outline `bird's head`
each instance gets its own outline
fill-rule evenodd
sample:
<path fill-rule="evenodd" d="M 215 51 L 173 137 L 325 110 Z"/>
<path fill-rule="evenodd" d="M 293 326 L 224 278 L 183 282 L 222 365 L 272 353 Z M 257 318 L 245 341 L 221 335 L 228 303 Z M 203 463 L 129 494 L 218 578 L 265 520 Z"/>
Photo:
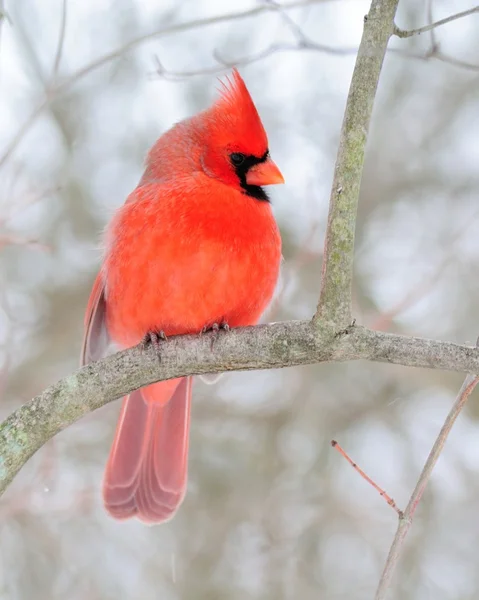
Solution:
<path fill-rule="evenodd" d="M 204 139 L 205 148 L 201 158 L 202 167 L 206 174 L 216 178 L 259 200 L 269 200 L 262 186 L 284 183 L 283 176 L 269 154 L 267 136 L 256 108 L 244 82 L 235 68 L 231 78 L 226 78 L 226 82 L 221 82 L 220 96 L 213 106 L 199 115 L 205 132 Z"/>
<path fill-rule="evenodd" d="M 148 154 L 145 172 L 142 181 L 161 181 L 175 179 L 199 171 L 256 199 L 268 201 L 268 197 L 262 186 L 284 183 L 283 176 L 269 155 L 267 136 L 257 110 L 243 80 L 235 68 L 231 77 L 227 77 L 225 82 L 221 82 L 220 95 L 216 102 L 208 109 L 191 118 L 180 122 L 159 138 Z"/>

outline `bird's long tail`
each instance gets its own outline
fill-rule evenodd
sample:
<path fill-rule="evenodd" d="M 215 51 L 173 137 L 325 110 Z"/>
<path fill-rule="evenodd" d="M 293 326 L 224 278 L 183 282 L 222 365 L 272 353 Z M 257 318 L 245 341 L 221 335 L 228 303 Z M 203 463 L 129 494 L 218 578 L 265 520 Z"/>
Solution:
<path fill-rule="evenodd" d="M 104 504 L 110 515 L 118 519 L 125 519 L 135 516 L 145 523 L 160 523 L 171 518 L 183 500 L 186 490 L 192 377 L 157 383 L 137 391 L 124 398 L 121 412 L 105 473 L 103 489 Z"/>

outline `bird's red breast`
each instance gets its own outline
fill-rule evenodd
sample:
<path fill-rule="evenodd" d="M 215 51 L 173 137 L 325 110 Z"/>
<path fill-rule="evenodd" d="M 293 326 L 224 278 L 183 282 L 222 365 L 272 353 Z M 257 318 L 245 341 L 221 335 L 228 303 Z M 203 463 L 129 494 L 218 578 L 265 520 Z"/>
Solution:
<path fill-rule="evenodd" d="M 118 212 L 108 231 L 106 258 L 104 268 L 106 279 L 107 326 L 111 336 L 119 345 L 126 347 L 137 344 L 148 331 L 163 331 L 167 336 L 201 331 L 203 327 L 224 321 L 232 327 L 256 323 L 272 297 L 278 276 L 281 253 L 280 235 L 269 203 L 256 200 L 198 173 L 188 179 L 169 184 L 146 184 L 133 193 L 135 197 Z"/>

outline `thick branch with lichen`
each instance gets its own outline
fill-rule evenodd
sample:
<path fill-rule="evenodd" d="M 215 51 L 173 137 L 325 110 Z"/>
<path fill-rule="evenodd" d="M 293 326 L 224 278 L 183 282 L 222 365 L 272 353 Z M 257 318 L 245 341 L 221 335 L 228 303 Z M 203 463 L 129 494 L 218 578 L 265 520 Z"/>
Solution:
<path fill-rule="evenodd" d="M 162 347 L 161 364 L 152 348 L 142 352 L 139 347 L 124 351 L 85 367 L 55 384 L 16 411 L 0 425 L 0 494 L 4 491 L 15 475 L 33 453 L 57 433 L 90 412 L 138 388 L 157 381 L 186 375 L 238 370 L 267 369 L 332 361 L 344 361 L 362 359 L 410 366 L 443 369 L 465 372 L 479 372 L 479 350 L 473 347 L 371 331 L 361 327 L 350 327 L 331 336 L 329 332 L 323 333 L 311 321 L 292 321 L 239 329 L 215 337 L 212 350 L 212 333 L 201 336 L 181 336 L 169 339 Z"/>
<path fill-rule="evenodd" d="M 394 18 L 399 0 L 373 0 L 369 13 L 365 18 L 364 29 L 350 86 L 340 139 L 332 186 L 323 264 L 321 292 L 317 311 L 314 320 L 322 326 L 345 326 L 351 322 L 351 290 L 353 266 L 355 226 L 366 143 L 373 106 L 382 66 L 388 43 L 394 29 Z"/>

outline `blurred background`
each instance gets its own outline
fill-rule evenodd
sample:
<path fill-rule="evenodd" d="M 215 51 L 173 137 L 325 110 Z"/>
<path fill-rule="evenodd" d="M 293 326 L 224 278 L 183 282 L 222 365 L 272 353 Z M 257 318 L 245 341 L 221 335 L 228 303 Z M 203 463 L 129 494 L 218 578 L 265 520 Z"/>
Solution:
<path fill-rule="evenodd" d="M 0 43 L 0 419 L 78 366 L 84 308 L 99 264 L 101 231 L 139 180 L 147 148 L 173 123 L 207 106 L 214 98 L 221 66 L 216 59 L 239 64 L 269 134 L 271 151 L 288 183 L 272 191 L 274 211 L 281 228 L 284 247 L 282 282 L 267 320 L 305 319 L 313 315 L 319 291 L 322 250 L 333 167 L 346 97 L 368 0 L 322 0 L 285 12 L 269 12 L 157 38 L 146 34 L 183 22 L 253 8 L 260 2 L 120 0 L 6 0 Z M 190 454 L 190 478 L 187 498 L 173 521 L 161 527 L 147 527 L 137 522 L 117 523 L 104 514 L 100 494 L 102 475 L 119 408 L 118 401 L 90 415 L 53 439 L 30 461 L 0 500 L 0 599 L 91 599 L 192 600 L 371 599 L 396 527 L 396 514 L 329 445 L 333 437 L 404 508 L 428 453 L 463 378 L 457 374 L 359 362 L 227 375 L 214 387 L 195 382 Z M 479 202 L 479 19 L 477 14 L 418 37 L 391 42 L 377 96 L 360 199 L 354 286 L 354 314 L 361 324 L 406 334 L 473 343 L 479 333 Z M 456 425 L 418 511 L 390 598 L 396 599 L 477 599 L 479 590 L 479 412 L 477 391 Z M 405 29 L 428 23 L 428 1 L 401 0 L 396 24 Z M 472 0 L 433 0 L 433 20 L 472 7 Z M 303 37 L 317 45 L 314 49 L 297 50 Z"/>

